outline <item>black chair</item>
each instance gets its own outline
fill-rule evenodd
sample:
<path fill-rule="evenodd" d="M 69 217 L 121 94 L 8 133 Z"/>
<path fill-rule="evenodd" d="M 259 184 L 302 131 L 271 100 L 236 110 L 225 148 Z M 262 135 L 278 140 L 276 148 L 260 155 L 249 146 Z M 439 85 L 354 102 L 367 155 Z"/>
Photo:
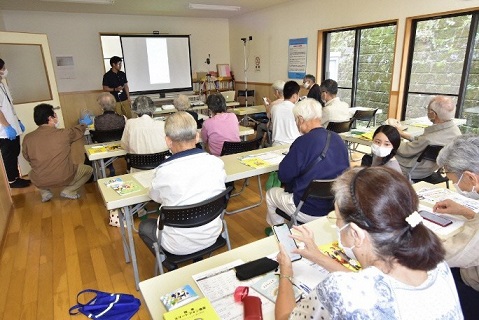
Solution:
<path fill-rule="evenodd" d="M 351 120 L 340 122 L 329 122 L 327 127 L 327 131 L 328 130 L 338 133 L 349 132 L 354 121 L 353 119 Z"/>
<path fill-rule="evenodd" d="M 444 147 L 439 145 L 428 145 L 421 153 L 412 169 L 410 170 L 408 175 L 410 180 L 415 183 L 420 181 L 424 181 L 433 184 L 437 184 L 445 182 L 448 189 L 449 189 L 449 179 L 441 174 L 442 167 L 435 172 L 433 172 L 430 176 L 420 179 L 412 179 L 412 174 L 416 168 L 421 162 L 426 161 L 431 161 L 436 163 L 436 159 L 440 151 Z"/>
<path fill-rule="evenodd" d="M 328 200 L 331 200 L 332 205 L 329 211 L 334 210 L 334 203 L 333 205 L 334 196 L 332 193 L 332 185 L 335 179 L 329 179 L 327 180 L 312 180 L 305 191 L 300 200 L 293 215 L 291 217 L 283 211 L 277 208 L 275 212 L 282 217 L 288 221 L 287 223 L 290 228 L 294 225 L 303 224 L 304 222 L 297 221 L 297 217 L 305 201 L 309 198 Z"/>
<path fill-rule="evenodd" d="M 353 119 L 353 123 L 352 127 L 356 129 L 356 121 L 367 121 L 367 127 L 370 127 L 371 123 L 372 120 L 374 125 L 375 121 L 375 116 L 378 110 L 379 109 L 372 109 L 370 110 L 357 110 L 353 116 L 352 119 Z"/>
<path fill-rule="evenodd" d="M 254 105 L 255 97 L 255 90 L 238 90 L 237 98 L 240 105 L 250 105 L 250 106 Z"/>
<path fill-rule="evenodd" d="M 229 142 L 225 141 L 222 148 L 221 156 L 224 156 L 244 152 L 250 151 L 258 149 L 262 140 L 262 136 L 249 141 Z M 252 205 L 229 212 L 226 213 L 232 214 L 252 208 L 258 206 L 262 203 L 263 199 L 262 187 L 261 184 L 260 177 L 258 174 L 257 178 L 260 197 L 260 201 Z M 236 193 L 230 196 L 236 196 L 243 192 L 247 184 L 248 179 L 244 179 L 242 187 L 240 191 Z"/>
<path fill-rule="evenodd" d="M 156 260 L 155 271 L 156 276 L 159 269 L 161 275 L 164 272 L 163 265 L 168 268 L 190 260 L 200 260 L 206 255 L 210 256 L 212 252 L 227 245 L 228 250 L 231 250 L 231 246 L 226 222 L 224 216 L 227 204 L 229 199 L 228 195 L 232 188 L 230 187 L 224 191 L 217 195 L 211 198 L 196 204 L 180 206 L 163 206 L 159 208 L 159 227 L 158 240 L 150 249 L 155 255 Z M 177 228 L 190 228 L 202 226 L 216 219 L 217 217 L 221 217 L 223 227 L 223 231 L 216 240 L 214 244 L 197 252 L 185 255 L 177 255 L 169 253 L 161 247 L 162 233 L 165 226 Z M 161 259 L 161 254 L 166 257 L 162 263 Z"/>
<path fill-rule="evenodd" d="M 121 140 L 124 129 L 125 128 L 120 128 L 122 129 L 108 130 L 90 130 L 90 134 L 93 142 L 98 143 L 108 142 Z"/>
<path fill-rule="evenodd" d="M 156 168 L 159 165 L 168 157 L 171 155 L 171 152 L 168 150 L 162 152 L 150 154 L 131 154 L 129 153 L 125 155 L 126 160 L 127 164 L 127 169 L 129 172 L 131 168 L 134 168 L 142 170 L 147 170 Z"/>

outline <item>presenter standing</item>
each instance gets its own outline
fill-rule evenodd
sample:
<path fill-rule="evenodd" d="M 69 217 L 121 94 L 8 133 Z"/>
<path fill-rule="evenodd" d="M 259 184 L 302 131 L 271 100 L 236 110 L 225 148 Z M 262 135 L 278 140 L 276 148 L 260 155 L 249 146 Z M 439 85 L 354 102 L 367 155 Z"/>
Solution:
<path fill-rule="evenodd" d="M 102 83 L 103 87 L 103 91 L 109 92 L 115 97 L 116 101 L 116 113 L 121 115 L 125 115 L 128 119 L 132 117 L 131 109 L 130 96 L 127 78 L 125 73 L 121 71 L 122 65 L 122 58 L 117 56 L 113 56 L 110 60 L 110 64 L 111 68 L 108 72 L 104 74 Z"/>

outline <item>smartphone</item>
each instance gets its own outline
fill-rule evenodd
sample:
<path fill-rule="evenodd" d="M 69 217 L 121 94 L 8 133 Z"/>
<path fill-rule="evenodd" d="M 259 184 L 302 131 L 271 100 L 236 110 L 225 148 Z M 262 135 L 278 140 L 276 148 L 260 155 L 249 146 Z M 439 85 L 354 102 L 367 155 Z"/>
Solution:
<path fill-rule="evenodd" d="M 263 102 L 264 100 L 265 105 L 269 105 L 269 104 L 266 97 L 263 97 Z"/>
<path fill-rule="evenodd" d="M 290 252 L 294 249 L 298 248 L 296 243 L 294 239 L 290 237 L 291 233 L 291 232 L 287 224 L 278 224 L 280 225 L 276 225 L 272 226 L 273 231 L 277 239 L 277 241 L 281 243 L 285 248 L 292 261 L 296 261 L 300 259 L 301 259 L 301 255 L 297 253 Z"/>
<path fill-rule="evenodd" d="M 453 223 L 453 221 L 445 217 L 441 216 L 435 214 L 424 210 L 420 210 L 419 213 L 423 218 L 442 227 L 448 226 L 449 225 Z"/>

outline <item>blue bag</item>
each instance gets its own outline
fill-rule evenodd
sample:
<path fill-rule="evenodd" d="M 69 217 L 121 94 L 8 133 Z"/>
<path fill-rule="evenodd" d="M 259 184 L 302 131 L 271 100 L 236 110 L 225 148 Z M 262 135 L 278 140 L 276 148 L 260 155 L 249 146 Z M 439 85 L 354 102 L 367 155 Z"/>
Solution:
<path fill-rule="evenodd" d="M 133 295 L 120 293 L 121 294 L 109 293 L 91 289 L 86 289 L 77 294 L 77 304 L 69 309 L 70 315 L 75 315 L 81 313 L 91 319 L 112 320 L 128 320 L 138 311 L 141 304 L 140 300 L 134 297 Z M 79 296 L 85 293 L 94 293 L 96 296 L 85 304 L 79 303 Z"/>

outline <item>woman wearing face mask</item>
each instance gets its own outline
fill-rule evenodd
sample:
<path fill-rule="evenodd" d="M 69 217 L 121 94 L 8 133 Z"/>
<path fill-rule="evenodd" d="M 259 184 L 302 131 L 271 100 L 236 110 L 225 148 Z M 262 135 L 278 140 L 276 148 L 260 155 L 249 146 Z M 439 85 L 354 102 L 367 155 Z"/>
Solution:
<path fill-rule="evenodd" d="M 296 305 L 294 295 L 292 282 L 294 277 L 291 260 L 282 245 L 277 260 L 280 266 L 279 291 L 275 306 L 275 319 L 449 319 L 462 319 L 462 314 L 450 270 L 444 260 L 444 250 L 438 237 L 422 223 L 422 217 L 417 213 L 418 197 L 407 179 L 401 174 L 388 168 L 366 168 L 356 167 L 347 171 L 337 179 L 333 186 L 335 196 L 336 226 L 338 230 L 338 239 L 347 254 L 361 263 L 363 269 L 358 272 L 333 272 Z M 330 269 L 323 261 L 335 261 L 320 252 L 312 236 L 312 231 L 303 226 L 294 228 L 301 233 L 292 237 L 305 243 L 304 249 L 294 250 L 306 258 Z"/>
<path fill-rule="evenodd" d="M 401 142 L 401 137 L 398 131 L 395 127 L 388 125 L 382 125 L 375 130 L 373 137 L 373 142 L 371 146 L 372 156 L 368 155 L 364 156 L 362 162 L 362 166 L 385 166 L 400 172 L 402 172 L 398 162 L 395 157 L 394 157 Z"/>
<path fill-rule="evenodd" d="M 479 319 L 479 309 L 477 305 L 479 298 L 479 217 L 474 211 L 451 200 L 447 199 L 436 203 L 434 207 L 434 212 L 465 216 L 466 220 L 462 231 L 444 242 L 444 246 L 446 250 L 446 260 L 452 269 L 465 319 Z M 444 167 L 447 177 L 454 182 L 457 192 L 471 199 L 479 200 L 479 136 L 465 135 L 457 138 L 441 150 L 437 158 L 438 165 Z"/>

